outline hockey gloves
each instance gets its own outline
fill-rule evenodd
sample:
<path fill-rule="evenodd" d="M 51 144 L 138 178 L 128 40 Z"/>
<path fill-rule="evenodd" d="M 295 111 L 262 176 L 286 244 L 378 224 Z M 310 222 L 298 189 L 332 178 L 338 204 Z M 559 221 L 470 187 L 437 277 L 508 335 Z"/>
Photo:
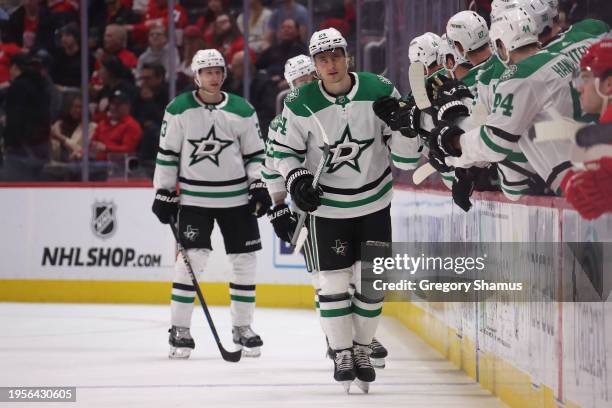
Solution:
<path fill-rule="evenodd" d="M 452 196 L 454 203 L 466 212 L 468 212 L 472 205 L 469 198 L 474 190 L 475 180 L 475 175 L 469 169 L 457 168 L 455 171 L 455 179 L 452 186 Z"/>
<path fill-rule="evenodd" d="M 445 157 L 449 156 L 460 157 L 462 153 L 461 150 L 455 147 L 457 140 L 464 132 L 462 129 L 452 124 L 442 120 L 431 132 L 429 139 L 429 146 L 430 150 L 436 150 L 442 153 Z"/>
<path fill-rule="evenodd" d="M 375 114 L 384 122 L 390 127 L 392 127 L 392 119 L 395 113 L 399 108 L 399 103 L 398 99 L 390 96 L 380 96 L 373 104 L 373 109 Z"/>
<path fill-rule="evenodd" d="M 287 242 L 291 242 L 292 234 L 294 233 L 297 223 L 297 219 L 288 206 L 284 203 L 275 206 L 274 208 L 268 211 L 267 215 L 272 225 L 277 236 L 282 240 Z"/>
<path fill-rule="evenodd" d="M 266 185 L 263 181 L 257 179 L 250 184 L 249 188 L 248 197 L 249 211 L 258 218 L 264 215 L 268 211 L 272 204 L 272 202 L 267 190 Z"/>
<path fill-rule="evenodd" d="M 297 168 L 288 174 L 286 184 L 287 189 L 290 194 L 292 199 L 298 208 L 306 212 L 314 212 L 320 205 L 323 192 L 320 187 L 314 188 L 312 184 L 314 177 L 306 168 Z"/>
<path fill-rule="evenodd" d="M 179 206 L 179 198 L 174 191 L 165 190 L 164 188 L 156 191 L 156 195 L 152 207 L 153 213 L 157 216 L 160 222 L 164 224 L 168 224 L 171 222 L 171 218 L 176 218 Z"/>

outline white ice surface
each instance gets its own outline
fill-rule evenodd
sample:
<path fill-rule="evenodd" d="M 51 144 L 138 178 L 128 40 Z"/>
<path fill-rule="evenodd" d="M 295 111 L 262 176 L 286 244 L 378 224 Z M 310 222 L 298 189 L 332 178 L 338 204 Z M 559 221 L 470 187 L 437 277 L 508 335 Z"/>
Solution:
<path fill-rule="evenodd" d="M 377 379 L 366 396 L 353 385 L 350 396 L 332 378 L 333 362 L 324 358 L 324 339 L 314 311 L 305 310 L 257 309 L 253 327 L 264 339 L 261 358 L 231 363 L 222 361 L 199 306 L 193 315 L 192 329 L 197 347 L 188 361 L 168 360 L 167 332 L 170 310 L 168 306 L 155 306 L 0 303 L 0 386 L 77 386 L 77 403 L 0 403 L 0 406 L 33 407 L 217 407 L 309 407 L 333 408 L 340 407 L 428 407 L 500 407 L 505 406 L 393 319 L 383 317 L 377 336 L 390 351 L 386 369 L 377 371 Z M 229 309 L 212 307 L 212 313 L 226 348 L 233 349 L 230 336 Z"/>

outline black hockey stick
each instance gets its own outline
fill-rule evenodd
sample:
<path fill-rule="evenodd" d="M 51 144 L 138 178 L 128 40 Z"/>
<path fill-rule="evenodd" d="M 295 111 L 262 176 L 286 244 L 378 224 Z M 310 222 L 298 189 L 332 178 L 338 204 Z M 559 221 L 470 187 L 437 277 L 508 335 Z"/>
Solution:
<path fill-rule="evenodd" d="M 221 354 L 222 358 L 226 361 L 232 362 L 236 362 L 240 361 L 242 354 L 241 350 L 230 352 L 225 349 L 222 344 L 207 306 L 202 293 L 196 277 L 184 248 L 181 243 L 177 229 L 175 216 L 171 216 L 170 221 L 170 227 L 177 243 L 178 249 L 182 256 L 202 307 L 209 325 Z"/>

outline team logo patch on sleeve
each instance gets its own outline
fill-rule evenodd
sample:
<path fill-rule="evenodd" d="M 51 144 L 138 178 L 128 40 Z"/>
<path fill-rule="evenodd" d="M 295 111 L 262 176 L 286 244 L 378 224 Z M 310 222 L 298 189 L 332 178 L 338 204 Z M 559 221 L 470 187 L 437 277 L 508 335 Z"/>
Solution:
<path fill-rule="evenodd" d="M 383 76 L 381 75 L 377 75 L 378 79 L 385 84 L 390 85 L 392 85 L 392 82 Z"/>
<path fill-rule="evenodd" d="M 288 103 L 290 103 L 296 99 L 299 95 L 299 88 L 295 88 L 289 92 L 285 98 L 285 102 Z"/>
<path fill-rule="evenodd" d="M 515 65 L 510 65 L 504 72 L 501 76 L 500 79 L 500 81 L 504 81 L 508 79 L 512 78 L 517 71 L 517 66 Z"/>

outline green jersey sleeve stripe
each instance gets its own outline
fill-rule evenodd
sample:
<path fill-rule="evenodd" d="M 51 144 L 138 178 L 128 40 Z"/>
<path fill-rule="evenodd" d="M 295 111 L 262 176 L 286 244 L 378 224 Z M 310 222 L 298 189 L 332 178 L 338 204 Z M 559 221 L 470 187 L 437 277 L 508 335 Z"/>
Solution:
<path fill-rule="evenodd" d="M 269 174 L 262 171 L 261 173 L 264 179 L 268 179 L 270 180 L 279 178 L 282 176 L 279 174 Z"/>
<path fill-rule="evenodd" d="M 409 163 L 411 164 L 416 163 L 419 161 L 420 157 L 403 157 L 392 153 L 391 155 L 392 159 L 394 162 L 403 163 Z"/>
<path fill-rule="evenodd" d="M 264 159 L 260 157 L 256 157 L 246 161 L 245 164 L 258 163 L 263 163 L 264 161 Z"/>
<path fill-rule="evenodd" d="M 485 126 L 481 126 L 481 129 L 480 134 L 481 138 L 484 142 L 489 148 L 497 153 L 503 154 L 507 156 L 513 153 L 512 149 L 505 148 L 495 143 L 491 140 L 488 135 L 488 131 Z"/>
<path fill-rule="evenodd" d="M 164 166 L 178 166 L 178 161 L 170 161 L 158 159 L 155 160 L 156 164 L 158 164 Z"/>
<path fill-rule="evenodd" d="M 282 152 L 278 151 L 274 151 L 273 156 L 275 158 L 279 158 L 281 159 L 291 157 L 295 158 L 301 161 L 305 158 L 304 157 L 296 154 Z"/>

